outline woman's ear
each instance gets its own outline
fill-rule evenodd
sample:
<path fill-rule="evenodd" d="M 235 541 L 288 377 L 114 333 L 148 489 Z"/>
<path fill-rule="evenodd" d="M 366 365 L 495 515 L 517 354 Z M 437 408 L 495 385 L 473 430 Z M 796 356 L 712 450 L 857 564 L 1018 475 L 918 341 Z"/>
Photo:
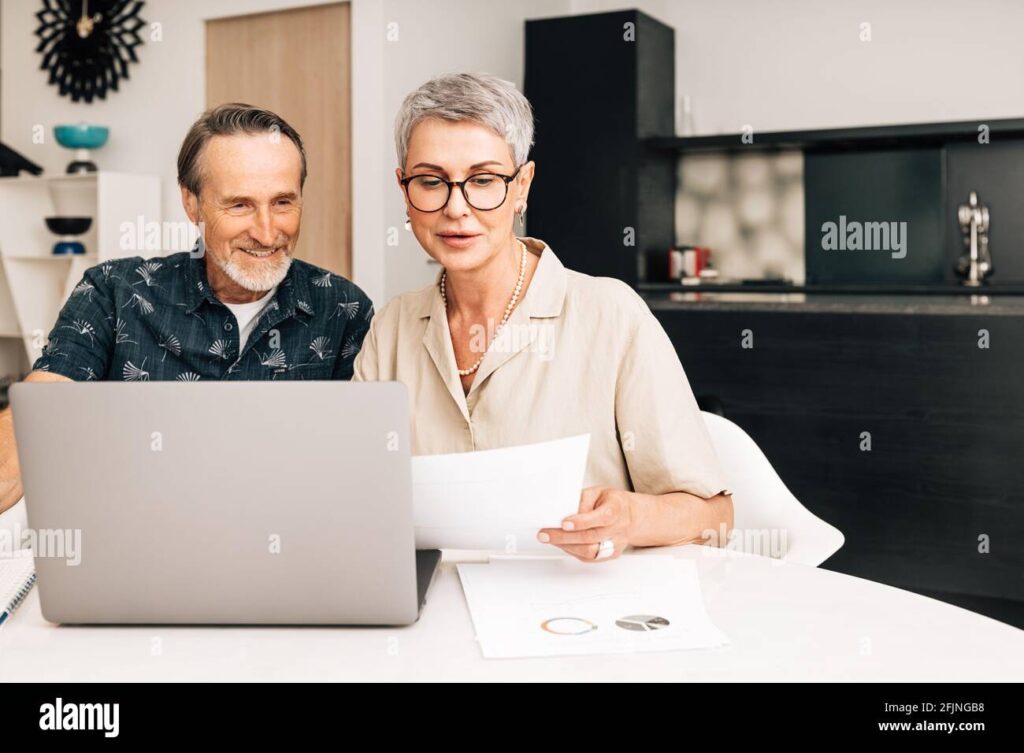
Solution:
<path fill-rule="evenodd" d="M 532 183 L 535 173 L 535 164 L 532 160 L 523 164 L 517 177 L 517 181 L 520 187 L 520 199 L 521 203 L 525 204 L 527 200 L 530 187 Z"/>
<path fill-rule="evenodd" d="M 395 168 L 396 183 L 402 195 L 403 203 L 405 204 L 407 213 L 409 208 L 407 193 L 401 182 L 404 177 L 404 171 L 400 168 Z"/>

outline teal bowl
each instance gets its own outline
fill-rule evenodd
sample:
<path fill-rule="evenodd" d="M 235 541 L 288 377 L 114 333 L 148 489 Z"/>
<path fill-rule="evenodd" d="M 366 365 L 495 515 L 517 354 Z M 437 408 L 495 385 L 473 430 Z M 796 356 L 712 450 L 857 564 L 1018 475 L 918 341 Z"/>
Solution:
<path fill-rule="evenodd" d="M 63 125 L 55 126 L 54 131 L 56 139 L 61 146 L 73 149 L 94 149 L 102 147 L 108 141 L 109 127 L 90 125 L 83 123 L 76 125 Z"/>

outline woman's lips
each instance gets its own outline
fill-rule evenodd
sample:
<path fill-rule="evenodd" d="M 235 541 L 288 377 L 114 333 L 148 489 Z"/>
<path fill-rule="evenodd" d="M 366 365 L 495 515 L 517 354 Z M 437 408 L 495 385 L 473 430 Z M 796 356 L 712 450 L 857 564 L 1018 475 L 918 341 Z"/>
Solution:
<path fill-rule="evenodd" d="M 439 236 L 444 243 L 450 247 L 455 248 L 466 248 L 472 245 L 480 235 L 478 234 L 439 234 Z"/>

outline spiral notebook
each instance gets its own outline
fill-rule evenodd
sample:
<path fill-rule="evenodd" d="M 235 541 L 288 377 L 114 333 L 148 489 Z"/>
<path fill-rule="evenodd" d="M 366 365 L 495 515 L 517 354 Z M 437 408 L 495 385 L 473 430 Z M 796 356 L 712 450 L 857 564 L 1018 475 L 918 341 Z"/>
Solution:
<path fill-rule="evenodd" d="M 35 581 L 34 561 L 32 556 L 16 556 L 0 558 L 0 626 L 4 623 L 30 592 Z"/>

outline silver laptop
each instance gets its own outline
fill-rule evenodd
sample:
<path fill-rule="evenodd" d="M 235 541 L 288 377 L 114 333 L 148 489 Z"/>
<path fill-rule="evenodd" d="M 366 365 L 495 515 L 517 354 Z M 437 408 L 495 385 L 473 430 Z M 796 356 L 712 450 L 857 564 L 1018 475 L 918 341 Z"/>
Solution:
<path fill-rule="evenodd" d="M 36 569 L 43 617 L 57 623 L 396 625 L 416 622 L 441 555 L 438 550 L 415 551 L 411 493 L 408 393 L 401 383 L 313 382 L 153 383 L 18 383 L 10 391 L 29 527 L 37 533 Z"/>

